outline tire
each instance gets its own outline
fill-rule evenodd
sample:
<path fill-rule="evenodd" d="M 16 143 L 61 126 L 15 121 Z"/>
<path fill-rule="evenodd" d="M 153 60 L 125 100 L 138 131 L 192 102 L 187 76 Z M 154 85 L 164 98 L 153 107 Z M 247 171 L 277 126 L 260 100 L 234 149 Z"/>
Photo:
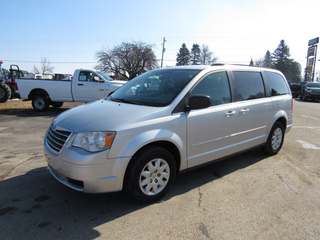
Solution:
<path fill-rule="evenodd" d="M 6 84 L 4 83 L 0 83 L 0 103 L 4 103 L 5 102 L 9 99 L 11 98 L 11 91 L 10 87 Z"/>
<path fill-rule="evenodd" d="M 302 100 L 304 101 L 307 101 L 307 97 L 305 93 Z"/>
<path fill-rule="evenodd" d="M 142 203 L 149 203 L 157 201 L 165 195 L 173 184 L 176 176 L 176 163 L 174 158 L 169 151 L 161 147 L 153 146 L 145 149 L 141 152 L 136 155 L 131 161 L 126 172 L 124 183 L 124 190 L 127 194 L 130 197 L 136 201 Z"/>
<path fill-rule="evenodd" d="M 263 150 L 269 155 L 276 155 L 280 150 L 283 144 L 285 134 L 284 130 L 284 126 L 280 122 L 276 122 L 273 126 L 268 137 L 268 139 L 266 143 L 263 147 Z"/>
<path fill-rule="evenodd" d="M 58 108 L 62 106 L 63 104 L 63 102 L 51 102 L 51 105 L 56 108 Z"/>
<path fill-rule="evenodd" d="M 35 111 L 42 112 L 46 111 L 49 107 L 50 103 L 49 99 L 44 95 L 37 95 L 32 98 L 32 106 Z"/>
<path fill-rule="evenodd" d="M 11 85 L 8 85 L 11 91 L 11 95 L 10 99 L 11 99 L 15 98 L 15 90 L 14 86 L 10 84 Z"/>

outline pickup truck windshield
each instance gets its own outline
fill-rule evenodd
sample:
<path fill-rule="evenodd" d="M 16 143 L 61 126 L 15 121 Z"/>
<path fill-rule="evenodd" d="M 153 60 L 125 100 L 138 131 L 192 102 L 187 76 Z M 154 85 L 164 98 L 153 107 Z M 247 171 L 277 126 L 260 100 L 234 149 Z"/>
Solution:
<path fill-rule="evenodd" d="M 141 105 L 154 106 L 158 107 L 161 106 L 165 106 L 171 103 L 173 100 L 189 82 L 196 75 L 202 70 L 200 69 L 157 69 L 159 70 L 150 71 L 143 74 L 133 79 L 119 89 L 114 93 L 111 96 L 108 100 L 113 101 L 121 101 L 127 103 L 132 103 Z"/>
<path fill-rule="evenodd" d="M 114 80 L 113 79 L 104 73 L 102 72 L 97 72 L 98 74 L 102 76 L 105 80 L 110 81 Z"/>
<path fill-rule="evenodd" d="M 307 87 L 311 87 L 320 88 L 320 83 L 307 83 Z"/>

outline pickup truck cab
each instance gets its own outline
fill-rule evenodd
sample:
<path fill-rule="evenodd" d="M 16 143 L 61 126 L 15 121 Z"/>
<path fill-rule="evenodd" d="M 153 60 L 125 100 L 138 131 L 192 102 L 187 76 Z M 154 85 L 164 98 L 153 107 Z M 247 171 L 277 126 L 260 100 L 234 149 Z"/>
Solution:
<path fill-rule="evenodd" d="M 35 111 L 46 111 L 50 105 L 57 107 L 61 107 L 64 102 L 91 102 L 108 96 L 124 84 L 127 81 L 114 80 L 102 72 L 96 72 L 92 70 L 78 69 L 74 73 L 73 78 L 70 80 L 31 79 L 24 78 L 15 80 L 17 88 L 16 93 L 21 99 L 32 100 L 32 105 Z"/>

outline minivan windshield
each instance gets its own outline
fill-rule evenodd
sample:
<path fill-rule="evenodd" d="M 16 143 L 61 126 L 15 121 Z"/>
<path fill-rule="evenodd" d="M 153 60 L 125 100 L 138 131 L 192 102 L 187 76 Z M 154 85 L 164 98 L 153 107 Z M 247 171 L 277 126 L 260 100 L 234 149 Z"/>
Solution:
<path fill-rule="evenodd" d="M 147 72 L 133 79 L 124 85 L 110 96 L 107 100 L 143 105 L 160 107 L 170 104 L 173 100 L 190 81 L 193 78 L 202 70 L 200 69 L 160 69 Z"/>

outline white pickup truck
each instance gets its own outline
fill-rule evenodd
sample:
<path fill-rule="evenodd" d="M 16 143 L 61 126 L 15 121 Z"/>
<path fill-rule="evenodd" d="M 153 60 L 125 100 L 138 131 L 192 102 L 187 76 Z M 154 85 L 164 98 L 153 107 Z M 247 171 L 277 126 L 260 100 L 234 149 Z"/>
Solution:
<path fill-rule="evenodd" d="M 107 96 L 127 82 L 125 81 L 114 80 L 102 72 L 97 72 L 90 70 L 76 69 L 71 80 L 57 80 L 35 79 L 15 79 L 16 87 L 16 96 L 22 99 L 28 100 L 32 100 L 32 105 L 35 111 L 46 111 L 50 105 L 57 107 L 61 107 L 64 102 L 89 102 L 97 100 Z"/>

